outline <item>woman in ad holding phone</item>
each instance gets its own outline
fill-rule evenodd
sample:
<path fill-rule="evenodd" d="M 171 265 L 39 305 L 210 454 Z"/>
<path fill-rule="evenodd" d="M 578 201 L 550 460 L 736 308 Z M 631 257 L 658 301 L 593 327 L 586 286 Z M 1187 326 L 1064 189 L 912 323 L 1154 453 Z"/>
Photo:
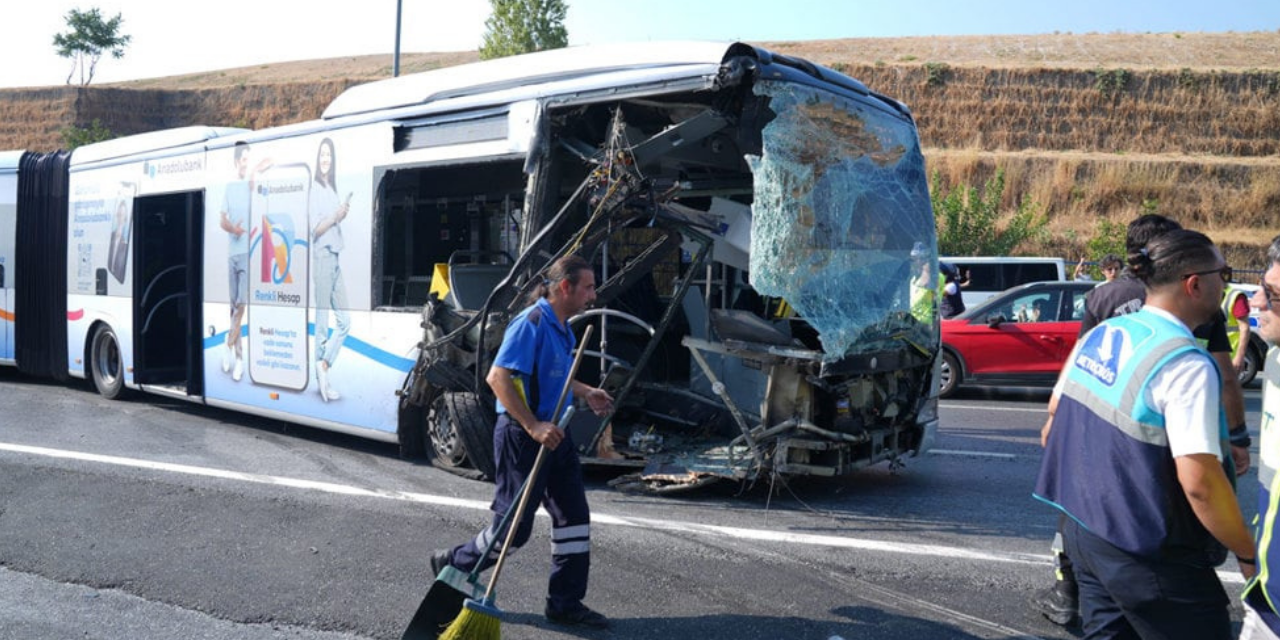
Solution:
<path fill-rule="evenodd" d="M 319 393 L 326 402 L 339 399 L 341 395 L 330 385 L 329 372 L 350 329 L 350 317 L 346 309 L 347 299 L 339 259 L 343 246 L 341 223 L 349 212 L 351 192 L 341 201 L 335 184 L 336 164 L 334 145 L 331 139 L 325 138 L 320 143 L 317 153 L 314 184 L 309 194 L 308 213 L 313 225 L 312 232 L 313 280 L 315 288 L 315 342 L 316 374 Z M 332 310 L 336 325 L 331 333 L 329 325 L 329 311 Z"/>

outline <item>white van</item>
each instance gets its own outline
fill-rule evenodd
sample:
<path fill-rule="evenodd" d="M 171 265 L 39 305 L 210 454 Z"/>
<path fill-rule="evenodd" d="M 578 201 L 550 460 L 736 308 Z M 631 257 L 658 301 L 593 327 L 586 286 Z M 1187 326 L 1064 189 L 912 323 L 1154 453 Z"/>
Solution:
<path fill-rule="evenodd" d="M 1065 262 L 1062 258 L 1044 257 L 941 257 L 940 262 L 954 264 L 961 273 L 968 273 L 969 283 L 962 291 L 964 304 L 967 308 L 976 305 L 997 293 L 1012 287 L 1030 282 L 1066 280 Z"/>

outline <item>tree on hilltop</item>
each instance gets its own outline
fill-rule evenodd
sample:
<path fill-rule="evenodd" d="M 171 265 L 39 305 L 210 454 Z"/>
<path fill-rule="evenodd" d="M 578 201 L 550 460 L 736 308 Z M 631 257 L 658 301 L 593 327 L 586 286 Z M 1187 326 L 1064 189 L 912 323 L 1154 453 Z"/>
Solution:
<path fill-rule="evenodd" d="M 70 84 L 78 69 L 82 87 L 88 84 L 92 81 L 97 65 L 103 54 L 109 52 L 115 59 L 123 58 L 125 48 L 131 40 L 131 36 L 121 34 L 122 16 L 118 13 L 113 18 L 104 21 L 99 9 L 95 7 L 87 11 L 73 9 L 68 12 L 65 17 L 69 32 L 54 35 L 53 43 L 60 57 L 72 59 L 73 63 L 65 84 Z"/>
<path fill-rule="evenodd" d="M 564 47 L 568 44 L 567 31 L 563 24 L 567 11 L 567 5 L 561 0 L 490 0 L 492 14 L 486 21 L 486 30 L 480 52 L 481 59 L 490 59 Z"/>

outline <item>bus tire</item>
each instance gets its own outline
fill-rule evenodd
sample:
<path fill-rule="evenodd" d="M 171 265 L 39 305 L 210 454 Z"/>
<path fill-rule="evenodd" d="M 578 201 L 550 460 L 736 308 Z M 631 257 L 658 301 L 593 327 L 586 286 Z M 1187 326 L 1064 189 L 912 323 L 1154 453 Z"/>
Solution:
<path fill-rule="evenodd" d="M 493 422 L 477 394 L 464 392 L 443 393 L 432 405 L 428 417 L 427 428 L 436 462 L 446 468 L 455 469 L 467 464 L 486 477 L 492 478 L 494 473 L 493 446 Z"/>
<path fill-rule="evenodd" d="M 125 391 L 122 359 L 118 340 L 113 330 L 108 325 L 102 325 L 94 332 L 91 344 L 89 365 L 90 375 L 97 390 L 104 398 L 112 400 L 121 398 Z"/>

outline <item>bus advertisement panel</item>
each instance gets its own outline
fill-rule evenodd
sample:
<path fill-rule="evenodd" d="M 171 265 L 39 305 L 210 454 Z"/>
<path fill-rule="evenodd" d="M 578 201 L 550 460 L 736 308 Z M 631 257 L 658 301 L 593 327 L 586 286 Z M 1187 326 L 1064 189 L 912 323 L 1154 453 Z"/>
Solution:
<path fill-rule="evenodd" d="M 205 390 L 210 403 L 252 407 L 388 433 L 396 431 L 396 404 L 387 391 L 398 387 L 412 366 L 418 331 L 414 317 L 402 313 L 375 321 L 371 309 L 372 186 L 367 168 L 376 164 L 377 149 L 385 147 L 387 127 L 343 129 L 261 142 L 240 143 L 210 150 L 204 234 L 204 316 L 207 327 L 203 346 Z M 404 325 L 403 330 L 387 330 L 387 324 Z"/>
<path fill-rule="evenodd" d="M 308 333 L 309 245 L 307 218 L 308 194 L 312 185 L 306 164 L 275 165 L 262 173 L 252 197 L 254 211 L 263 213 L 254 219 L 260 231 L 256 244 L 250 251 L 249 304 L 254 311 L 249 317 L 247 354 L 250 376 L 254 383 L 296 390 L 305 389 L 308 379 L 307 338 Z"/>
<path fill-rule="evenodd" d="M 0 360 L 10 361 L 14 358 L 12 337 L 14 322 L 12 300 L 13 284 L 15 276 L 14 264 L 16 217 L 17 173 L 0 171 Z"/>
<path fill-rule="evenodd" d="M 68 272 L 69 276 L 68 291 L 73 294 L 104 296 L 126 296 L 132 293 L 129 258 L 133 204 L 137 189 L 136 183 L 125 179 L 128 167 L 116 167 L 102 170 L 90 180 L 77 180 L 70 205 L 71 209 Z"/>

